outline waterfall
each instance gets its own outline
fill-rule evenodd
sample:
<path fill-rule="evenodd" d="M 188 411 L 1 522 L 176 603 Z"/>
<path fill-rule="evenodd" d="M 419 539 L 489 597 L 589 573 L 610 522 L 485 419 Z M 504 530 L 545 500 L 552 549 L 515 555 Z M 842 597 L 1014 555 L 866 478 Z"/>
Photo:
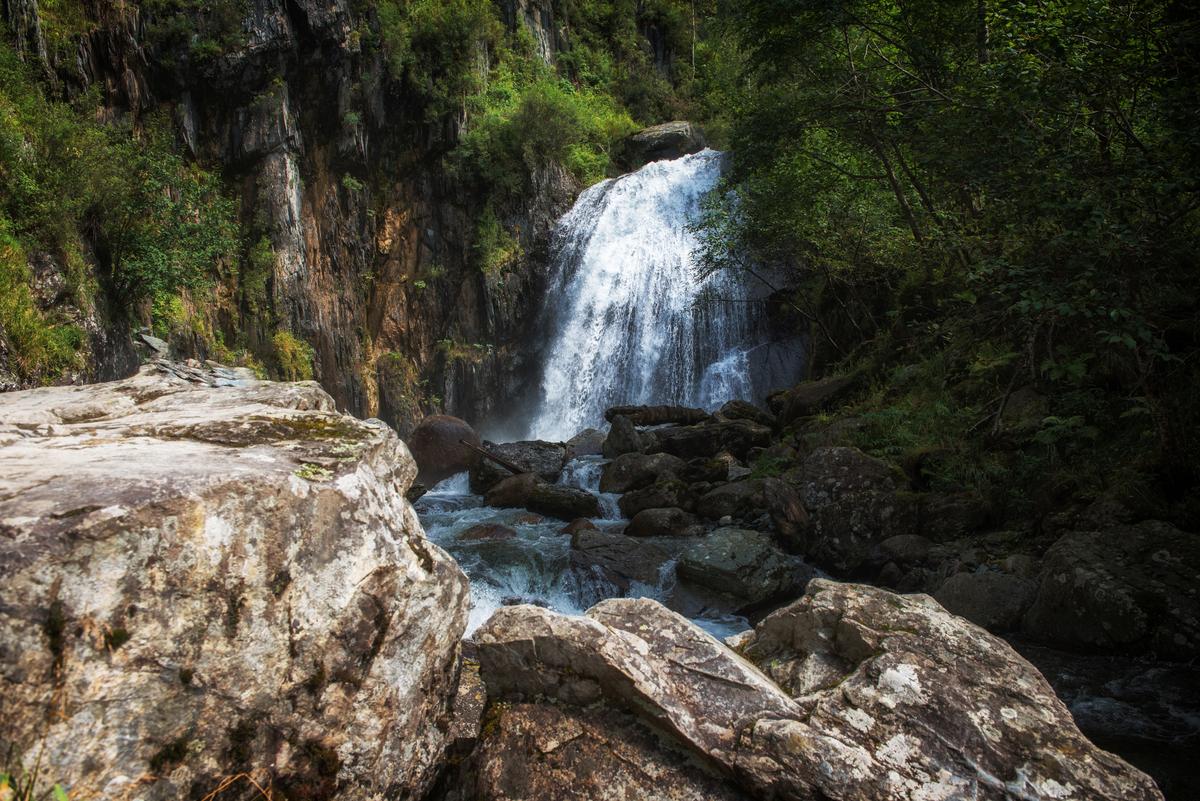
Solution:
<path fill-rule="evenodd" d="M 740 276 L 719 273 L 699 282 L 694 274 L 697 242 L 689 227 L 696 219 L 704 196 L 718 184 L 723 154 L 707 150 L 678 160 L 654 162 L 633 173 L 595 185 L 582 193 L 572 210 L 559 221 L 554 236 L 553 270 L 547 299 L 550 339 L 543 366 L 540 401 L 530 426 L 530 436 L 563 441 L 585 427 L 600 424 L 605 409 L 616 404 L 678 404 L 714 408 L 730 398 L 752 396 L 746 353 L 755 343 L 749 294 Z M 703 292 L 716 301 L 699 303 Z"/>

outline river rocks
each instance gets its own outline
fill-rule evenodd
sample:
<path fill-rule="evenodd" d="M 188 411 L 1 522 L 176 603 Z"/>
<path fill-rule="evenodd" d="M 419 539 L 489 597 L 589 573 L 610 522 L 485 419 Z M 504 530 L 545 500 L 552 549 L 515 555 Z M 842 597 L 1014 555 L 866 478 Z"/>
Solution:
<path fill-rule="evenodd" d="M 619 406 L 606 409 L 605 418 L 611 423 L 619 416 L 627 417 L 635 426 L 650 426 L 667 424 L 690 425 L 708 421 L 712 417 L 702 409 L 686 407 L 659 405 L 657 406 Z"/>
<path fill-rule="evenodd" d="M 737 778 L 740 791 L 756 799 L 843 799 L 847 801 L 1055 798 L 1059 801 L 1158 801 L 1161 797 L 1148 777 L 1084 740 L 1044 679 L 1003 642 L 945 612 L 928 598 L 903 598 L 877 589 L 813 581 L 805 598 L 767 618 L 754 633 L 739 639 L 741 649 L 798 697 L 794 700 L 768 677 L 682 617 L 647 599 L 606 600 L 581 617 L 568 617 L 527 605 L 500 609 L 477 635 L 481 674 L 496 712 L 544 698 L 538 708 L 565 710 L 620 710 L 658 731 L 663 745 L 690 750 L 702 778 L 712 770 Z M 522 768 L 555 748 L 531 748 L 527 737 L 495 756 L 512 767 L 511 797 L 529 798 Z M 577 776 L 560 774 L 555 785 L 539 785 L 540 798 L 571 797 Z M 605 736 L 617 744 L 641 730 L 626 720 L 615 720 Z M 569 733 L 545 738 L 548 745 L 571 742 Z"/>
<path fill-rule="evenodd" d="M 996 571 L 954 573 L 938 590 L 933 597 L 948 610 L 992 631 L 1012 631 L 1019 626 L 1022 616 L 1033 600 L 1035 589 L 1034 583 L 1024 578 Z"/>
<path fill-rule="evenodd" d="M 591 529 L 592 530 L 598 528 L 589 518 L 581 517 L 573 520 L 568 523 L 559 530 L 559 533 L 573 535 L 579 531 Z"/>
<path fill-rule="evenodd" d="M 0 558 L 5 574 L 0 619 L 0 695 L 4 700 L 3 739 L 14 746 L 10 758 L 65 786 L 73 798 L 197 799 L 240 770 L 284 793 L 347 799 L 379 798 L 401 786 L 419 796 L 434 774 L 446 741 L 444 727 L 467 610 L 467 582 L 453 560 L 426 539 L 404 495 L 417 470 L 407 448 L 385 424 L 338 415 L 332 399 L 316 385 L 242 381 L 220 388 L 192 384 L 151 365 L 134 378 L 110 384 L 33 390 L 0 396 Z"/>
<path fill-rule="evenodd" d="M 642 511 L 653 508 L 677 507 L 686 510 L 692 508 L 693 500 L 687 485 L 676 479 L 668 478 L 643 488 L 625 493 L 619 500 L 619 508 L 623 517 L 632 518 Z"/>
<path fill-rule="evenodd" d="M 764 410 L 746 401 L 734 399 L 727 402 L 718 410 L 717 416 L 726 420 L 748 420 L 769 427 L 774 427 L 776 423 L 775 416 Z"/>
<path fill-rule="evenodd" d="M 517 537 L 516 530 L 504 525 L 493 523 L 482 523 L 465 529 L 457 534 L 456 538 L 462 541 L 500 541 L 513 539 Z"/>
<path fill-rule="evenodd" d="M 678 559 L 677 573 L 682 578 L 704 587 L 734 596 L 750 606 L 800 592 L 814 572 L 799 559 L 784 554 L 775 547 L 769 535 L 757 531 L 726 527 L 715 530 L 687 546 Z"/>
<path fill-rule="evenodd" d="M 798 487 L 803 505 L 811 519 L 798 544 L 800 551 L 820 565 L 845 573 L 851 573 L 863 566 L 876 544 L 892 536 L 916 533 L 917 517 L 916 502 L 898 493 L 891 469 L 884 463 L 853 448 L 828 447 L 816 449 L 807 456 L 799 470 Z"/>
<path fill-rule="evenodd" d="M 662 453 L 656 454 L 626 453 L 617 457 L 603 467 L 600 480 L 599 491 L 607 493 L 621 493 L 653 483 L 659 476 L 668 473 L 678 475 L 684 471 L 685 462 L 677 457 Z"/>
<path fill-rule="evenodd" d="M 1071 716 L 1042 676 L 1006 643 L 948 613 L 926 596 L 900 596 L 872 587 L 813 580 L 804 598 L 764 619 L 751 635 L 737 639 L 737 649 L 764 669 L 783 688 L 806 705 L 806 725 L 846 745 L 830 766 L 830 774 L 840 774 L 846 762 L 862 758 L 861 773 L 846 775 L 837 798 L 924 798 L 1161 799 L 1151 779 L 1121 760 L 1095 747 L 1080 734 Z M 800 734 L 793 725 L 776 728 L 778 738 L 789 731 Z"/>
<path fill-rule="evenodd" d="M 427 486 L 431 486 L 458 473 L 471 469 L 478 461 L 478 453 L 466 445 L 462 441 L 478 447 L 481 440 L 469 424 L 459 418 L 447 415 L 433 415 L 423 419 L 407 440 L 419 470 L 418 480 Z"/>
<path fill-rule="evenodd" d="M 669 508 L 649 508 L 638 512 L 632 519 L 625 531 L 628 536 L 635 537 L 668 536 L 672 537 L 695 536 L 704 533 L 704 528 L 695 516 L 677 507 Z"/>
<path fill-rule="evenodd" d="M 682 156 L 699 152 L 704 149 L 706 142 L 700 130 L 687 121 L 673 121 L 647 128 L 628 137 L 623 144 L 620 161 L 622 165 L 632 170 L 654 161 L 675 159 Z"/>
<path fill-rule="evenodd" d="M 535 512 L 568 521 L 581 517 L 598 517 L 600 513 L 599 502 L 595 495 L 580 489 L 548 483 L 532 472 L 504 478 L 487 491 L 485 498 L 486 505 L 503 508 L 525 508 Z"/>
<path fill-rule="evenodd" d="M 570 561 L 573 566 L 595 572 L 624 592 L 628 590 L 632 581 L 652 585 L 657 582 L 660 568 L 667 561 L 668 555 L 657 547 L 621 534 L 593 529 L 583 529 L 572 535 Z"/>
<path fill-rule="evenodd" d="M 1149 521 L 1138 525 L 1121 526 L 1098 532 L 1070 532 L 1059 539 L 1045 555 L 1037 595 L 1024 621 L 1025 632 L 1046 642 L 1088 648 L 1129 649 L 1135 646 L 1156 652 L 1160 657 L 1187 660 L 1200 655 L 1200 588 L 1194 579 L 1200 572 L 1200 540 L 1163 522 Z"/>
<path fill-rule="evenodd" d="M 707 493 L 696 501 L 696 512 L 709 520 L 718 520 L 726 516 L 739 519 L 746 515 L 753 516 L 756 510 L 761 513 L 765 506 L 764 483 L 761 479 L 744 479 L 719 486 Z"/>
<path fill-rule="evenodd" d="M 657 449 L 682 458 L 711 457 L 725 451 L 738 458 L 744 458 L 750 448 L 769 446 L 772 432 L 770 428 L 748 420 L 728 420 L 693 426 L 682 426 L 663 429 L 653 432 L 657 440 Z"/>
<path fill-rule="evenodd" d="M 613 459 L 624 454 L 639 453 L 645 450 L 648 441 L 628 418 L 622 415 L 617 415 L 613 420 L 610 430 L 604 442 L 602 450 L 605 457 Z"/>
<path fill-rule="evenodd" d="M 802 418 L 811 416 L 833 408 L 845 402 L 861 385 L 861 378 L 855 374 L 846 376 L 834 376 L 815 381 L 804 382 L 787 391 L 772 396 L 769 403 L 778 417 L 778 423 L 782 426 L 786 426 Z"/>
<path fill-rule="evenodd" d="M 526 472 L 533 473 L 548 482 L 554 482 L 559 478 L 567 458 L 567 448 L 564 444 L 541 441 L 520 441 L 500 444 L 487 443 L 486 450 Z M 491 460 L 481 457 L 471 470 L 470 479 L 471 491 L 477 494 L 485 494 L 498 482 L 513 475 L 512 471 Z"/>
<path fill-rule="evenodd" d="M 604 441 L 606 437 L 605 433 L 596 428 L 588 428 L 573 436 L 566 444 L 565 462 L 584 456 L 597 456 L 602 454 Z"/>

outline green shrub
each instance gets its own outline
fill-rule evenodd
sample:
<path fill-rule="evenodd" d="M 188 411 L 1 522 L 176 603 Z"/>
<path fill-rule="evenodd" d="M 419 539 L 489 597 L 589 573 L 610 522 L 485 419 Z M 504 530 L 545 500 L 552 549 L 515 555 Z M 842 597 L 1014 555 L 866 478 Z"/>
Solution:
<path fill-rule="evenodd" d="M 8 230 L 7 223 L 0 217 L 0 333 L 10 345 L 13 361 L 11 366 L 21 379 L 28 380 L 42 379 L 51 381 L 69 368 L 79 366 L 79 350 L 84 344 L 84 333 L 75 325 L 55 322 L 40 311 L 34 301 L 30 288 L 32 277 L 28 268 L 25 251 Z"/>
<path fill-rule="evenodd" d="M 276 357 L 282 378 L 288 381 L 304 381 L 313 379 L 313 365 L 314 351 L 311 345 L 297 338 L 290 331 L 282 330 L 275 334 L 273 341 Z"/>

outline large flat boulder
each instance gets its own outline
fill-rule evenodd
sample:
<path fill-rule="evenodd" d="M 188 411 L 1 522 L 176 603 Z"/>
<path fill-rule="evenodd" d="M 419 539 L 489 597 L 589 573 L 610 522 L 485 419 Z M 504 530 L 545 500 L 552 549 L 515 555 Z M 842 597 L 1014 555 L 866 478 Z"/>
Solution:
<path fill-rule="evenodd" d="M 756 799 L 841 799 L 851 801 L 1048 799 L 1082 801 L 1100 798 L 1155 801 L 1163 798 L 1148 777 L 1087 741 L 1041 675 L 1002 641 L 948 613 L 927 597 L 905 597 L 872 588 L 815 580 L 802 600 L 771 616 L 738 643 L 743 654 L 761 664 L 766 673 L 683 618 L 647 598 L 603 601 L 582 617 L 567 617 L 533 606 L 501 608 L 477 635 L 481 673 L 494 709 L 542 698 L 566 708 L 623 710 L 660 733 L 665 743 L 692 750 L 699 774 L 735 777 L 742 792 Z M 530 750 L 514 747 L 491 757 L 514 767 L 511 797 L 530 798 L 518 769 L 531 761 Z M 541 786 L 542 798 L 573 797 L 566 775 L 556 785 Z M 618 723 L 604 735 L 620 743 L 629 729 Z"/>
<path fill-rule="evenodd" d="M 150 367 L 131 379 L 101 385 L 40 389 L 0 396 L 0 564 L 4 565 L 3 602 L 0 606 L 0 694 L 5 712 L 0 747 L 31 770 L 40 755 L 42 777 L 63 784 L 73 798 L 196 799 L 216 789 L 224 777 L 244 773 L 295 798 L 377 799 L 398 786 L 419 794 L 429 782 L 443 752 L 445 707 L 454 690 L 459 640 L 466 624 L 467 582 L 452 558 L 427 541 L 405 494 L 417 471 L 406 447 L 385 424 L 341 415 L 319 385 L 235 380 L 193 383 L 182 369 Z"/>

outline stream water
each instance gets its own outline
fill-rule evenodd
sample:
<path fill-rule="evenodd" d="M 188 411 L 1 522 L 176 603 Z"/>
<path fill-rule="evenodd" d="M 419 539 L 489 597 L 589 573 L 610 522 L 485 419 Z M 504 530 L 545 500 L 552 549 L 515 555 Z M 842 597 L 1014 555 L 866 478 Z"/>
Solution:
<path fill-rule="evenodd" d="M 714 408 L 732 398 L 754 397 L 750 354 L 763 344 L 757 304 L 740 276 L 720 273 L 699 281 L 695 273 L 697 241 L 691 227 L 699 214 L 703 197 L 719 183 L 723 154 L 707 150 L 675 160 L 652 163 L 633 173 L 589 187 L 555 227 L 551 284 L 545 304 L 549 322 L 537 411 L 528 424 L 528 437 L 562 442 L 587 427 L 603 425 L 605 408 L 622 403 L 672 403 Z M 561 533 L 564 523 L 516 509 L 492 509 L 470 491 L 465 473 L 440 483 L 416 504 L 429 537 L 452 554 L 471 579 L 473 602 L 469 630 L 474 632 L 500 604 L 533 603 L 569 613 L 580 613 L 604 598 L 623 596 L 653 597 L 723 637 L 748 627 L 745 619 L 722 610 L 720 602 L 676 581 L 673 558 L 685 544 L 678 540 L 649 541 L 670 555 L 653 584 L 635 582 L 627 588 L 617 587 L 596 570 L 571 564 L 571 536 Z M 567 463 L 559 482 L 597 493 L 604 511 L 593 521 L 598 528 L 619 531 L 624 528 L 615 497 L 598 493 L 602 458 L 588 457 Z M 459 536 L 480 523 L 500 523 L 516 531 L 516 538 L 478 540 Z"/>

